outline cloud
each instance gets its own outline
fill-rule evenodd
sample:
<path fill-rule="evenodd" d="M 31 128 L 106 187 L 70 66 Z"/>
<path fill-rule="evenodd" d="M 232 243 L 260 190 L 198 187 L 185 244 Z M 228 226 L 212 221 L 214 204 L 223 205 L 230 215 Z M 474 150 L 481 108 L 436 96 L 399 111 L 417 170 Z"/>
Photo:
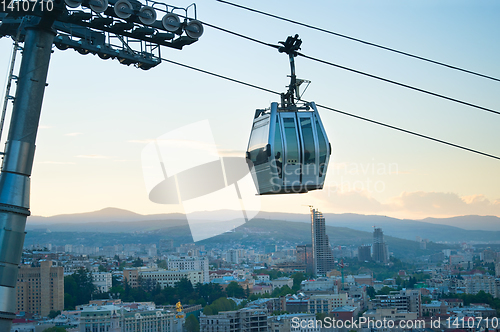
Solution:
<path fill-rule="evenodd" d="M 224 157 L 244 157 L 245 155 L 245 151 L 241 150 L 223 149 L 218 149 L 218 152 L 219 156 Z"/>
<path fill-rule="evenodd" d="M 54 128 L 52 126 L 44 125 L 40 125 L 39 124 L 38 129 L 47 129 Z"/>
<path fill-rule="evenodd" d="M 75 157 L 79 158 L 96 159 L 106 159 L 110 158 L 109 156 L 95 155 L 78 155 Z"/>
<path fill-rule="evenodd" d="M 483 195 L 459 196 L 458 194 L 449 192 L 428 192 L 419 191 L 415 192 L 403 192 L 400 196 L 394 197 L 384 204 L 388 211 L 396 211 L 402 213 L 411 215 L 415 217 L 444 217 L 464 215 L 491 215 L 500 216 L 500 200 L 496 200 L 492 201 Z"/>
<path fill-rule="evenodd" d="M 73 162 L 69 162 L 53 161 L 42 161 L 38 162 L 35 163 L 39 164 L 50 164 L 67 165 L 72 165 L 77 163 Z"/>
<path fill-rule="evenodd" d="M 419 192 L 403 192 L 400 196 L 392 198 L 389 203 L 395 210 L 428 216 L 445 216 L 456 215 L 479 214 L 489 214 L 500 215 L 500 204 L 490 201 L 483 195 L 477 195 L 460 197 L 457 193 L 429 192 L 417 191 Z"/>
<path fill-rule="evenodd" d="M 332 186 L 333 187 L 325 187 L 324 190 L 311 193 L 315 198 L 322 201 L 326 210 L 337 213 L 350 213 L 383 214 L 406 218 L 415 218 L 417 219 L 431 217 L 441 218 L 446 217 L 466 215 L 489 215 L 500 216 L 500 200 L 491 200 L 483 195 L 479 195 L 461 196 L 455 193 L 435 192 L 425 192 L 421 191 L 411 192 L 403 192 L 399 196 L 393 197 L 385 201 L 380 201 L 373 197 L 372 194 L 365 190 L 359 191 L 342 191 Z"/>
<path fill-rule="evenodd" d="M 380 202 L 365 191 L 358 192 L 354 191 L 343 192 L 338 190 L 336 187 L 325 187 L 324 191 L 316 191 L 313 195 L 325 202 L 326 202 L 329 208 L 333 208 L 332 212 L 340 213 L 338 212 L 346 213 L 350 212 L 361 213 L 380 213 L 387 210 L 389 208 Z"/>
<path fill-rule="evenodd" d="M 154 141 L 154 139 L 145 139 L 141 140 L 129 140 L 126 142 L 130 143 L 133 143 L 148 144 Z"/>
<path fill-rule="evenodd" d="M 76 132 L 72 133 L 68 133 L 63 136 L 68 136 L 73 137 L 75 136 L 82 135 L 82 133 Z"/>

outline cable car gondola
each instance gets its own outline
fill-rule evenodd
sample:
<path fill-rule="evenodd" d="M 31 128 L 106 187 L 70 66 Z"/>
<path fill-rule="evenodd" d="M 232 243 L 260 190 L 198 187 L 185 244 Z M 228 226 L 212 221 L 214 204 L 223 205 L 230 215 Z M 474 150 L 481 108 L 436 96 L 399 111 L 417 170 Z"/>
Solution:
<path fill-rule="evenodd" d="M 294 93 L 298 101 L 300 101 L 299 88 L 300 84 L 309 81 L 297 80 L 295 75 L 294 60 L 301 43 L 297 36 L 289 37 L 278 50 L 289 55 L 291 67 L 291 80 L 287 93 L 281 94 L 281 103 L 273 102 L 268 109 L 262 109 L 256 110 L 249 142 L 246 154 L 257 190 L 260 195 L 271 194 L 305 193 L 309 191 L 323 188 L 331 152 L 331 147 L 316 107 L 315 102 L 304 102 L 296 103 L 294 99 Z"/>

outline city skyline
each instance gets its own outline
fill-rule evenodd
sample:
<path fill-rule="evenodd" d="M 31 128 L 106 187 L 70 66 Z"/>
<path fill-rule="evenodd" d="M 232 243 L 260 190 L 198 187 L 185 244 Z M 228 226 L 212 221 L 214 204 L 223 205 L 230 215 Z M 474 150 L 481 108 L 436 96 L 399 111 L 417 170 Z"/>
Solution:
<path fill-rule="evenodd" d="M 219 154 L 244 156 L 250 132 L 252 115 L 257 108 L 269 107 L 275 96 L 165 63 L 148 71 L 128 67 L 90 55 L 84 57 L 76 52 L 55 50 L 51 61 L 33 170 L 31 207 L 32 215 L 46 216 L 99 210 L 112 206 L 144 214 L 184 212 L 180 205 L 160 205 L 149 202 L 144 184 L 140 159 L 141 151 L 151 140 L 177 128 L 206 119 L 210 121 Z M 500 216 L 500 179 L 496 176 L 498 161 L 455 149 L 321 110 L 321 116 L 332 146 L 333 152 L 324 190 L 306 195 L 262 197 L 262 211 L 280 211 L 305 213 L 303 205 L 315 205 L 325 213 L 358 213 L 417 219 L 475 214 Z M 240 1 L 245 5 L 348 35 L 420 55 L 500 78 L 500 67 L 496 58 L 500 47 L 493 42 L 500 23 L 496 20 L 500 5 L 493 1 L 472 4 L 464 1 L 397 3 L 387 1 L 374 4 L 354 1 L 311 4 L 297 12 L 300 2 L 293 2 L 286 6 L 279 2 Z M 495 115 L 407 90 L 312 62 L 297 57 L 297 76 L 313 81 L 304 98 L 329 106 L 500 156 Z M 400 56 L 222 4 L 198 3 L 198 19 L 271 43 L 276 43 L 297 32 L 303 41 L 302 53 L 494 109 L 500 110 L 497 83 Z M 205 26 L 205 32 L 198 42 L 181 51 L 164 50 L 163 57 L 278 91 L 284 91 L 289 71 L 287 57 L 278 52 Z M 0 64 L 7 64 L 12 41 L 4 38 L 0 40 Z M 0 76 L 5 76 L 8 66 L 1 66 Z M 176 5 L 189 5 L 188 1 L 179 0 Z"/>

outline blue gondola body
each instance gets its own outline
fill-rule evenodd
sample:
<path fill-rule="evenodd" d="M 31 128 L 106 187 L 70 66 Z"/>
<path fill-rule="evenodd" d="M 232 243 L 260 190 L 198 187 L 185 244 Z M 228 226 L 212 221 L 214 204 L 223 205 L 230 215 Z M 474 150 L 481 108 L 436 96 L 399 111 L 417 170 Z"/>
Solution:
<path fill-rule="evenodd" d="M 252 174 L 259 195 L 274 194 L 304 193 L 309 191 L 323 188 L 331 152 L 331 147 L 315 104 L 312 102 L 306 103 L 304 107 L 292 109 L 286 108 L 281 108 L 277 102 L 271 104 L 270 109 L 256 110 L 247 151 L 247 158 L 250 162 Z"/>

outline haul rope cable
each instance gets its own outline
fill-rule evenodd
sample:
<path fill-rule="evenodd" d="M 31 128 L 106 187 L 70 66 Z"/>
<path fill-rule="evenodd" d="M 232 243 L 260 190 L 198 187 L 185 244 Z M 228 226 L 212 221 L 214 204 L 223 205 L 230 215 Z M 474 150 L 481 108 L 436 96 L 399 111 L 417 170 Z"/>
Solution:
<path fill-rule="evenodd" d="M 451 65 L 420 56 L 388 47 L 356 38 L 321 28 L 286 18 L 276 15 L 265 12 L 240 5 L 223 0 L 216 0 L 216 1 L 250 11 L 288 22 L 333 35 L 351 40 L 379 48 L 396 53 L 428 62 L 463 72 L 481 77 L 500 82 L 500 79 L 487 75 L 483 74 L 459 67 Z"/>
<path fill-rule="evenodd" d="M 385 78 L 354 69 L 317 58 L 303 54 L 304 53 L 297 52 L 297 54 L 305 58 L 342 69 L 349 71 L 385 82 L 406 88 L 440 98 L 475 108 L 492 113 L 500 115 L 500 111 L 478 105 L 447 96 L 427 90 L 416 87 L 410 85 Z M 224 32 L 264 45 L 275 48 L 279 48 L 280 46 L 264 42 L 254 38 L 246 36 L 242 34 L 226 29 L 204 22 L 201 23 L 207 26 Z"/>
<path fill-rule="evenodd" d="M 447 145 L 481 155 L 500 160 L 500 157 L 456 144 L 422 134 L 391 125 L 364 117 L 319 104 L 316 104 L 318 107 L 352 117 L 354 118 L 372 123 L 389 128 L 429 140 Z M 226 80 L 243 85 L 278 95 L 282 95 L 279 92 L 256 85 L 215 73 L 192 66 L 191 66 L 167 59 L 163 58 L 160 60 L 180 66 L 206 74 Z"/>

